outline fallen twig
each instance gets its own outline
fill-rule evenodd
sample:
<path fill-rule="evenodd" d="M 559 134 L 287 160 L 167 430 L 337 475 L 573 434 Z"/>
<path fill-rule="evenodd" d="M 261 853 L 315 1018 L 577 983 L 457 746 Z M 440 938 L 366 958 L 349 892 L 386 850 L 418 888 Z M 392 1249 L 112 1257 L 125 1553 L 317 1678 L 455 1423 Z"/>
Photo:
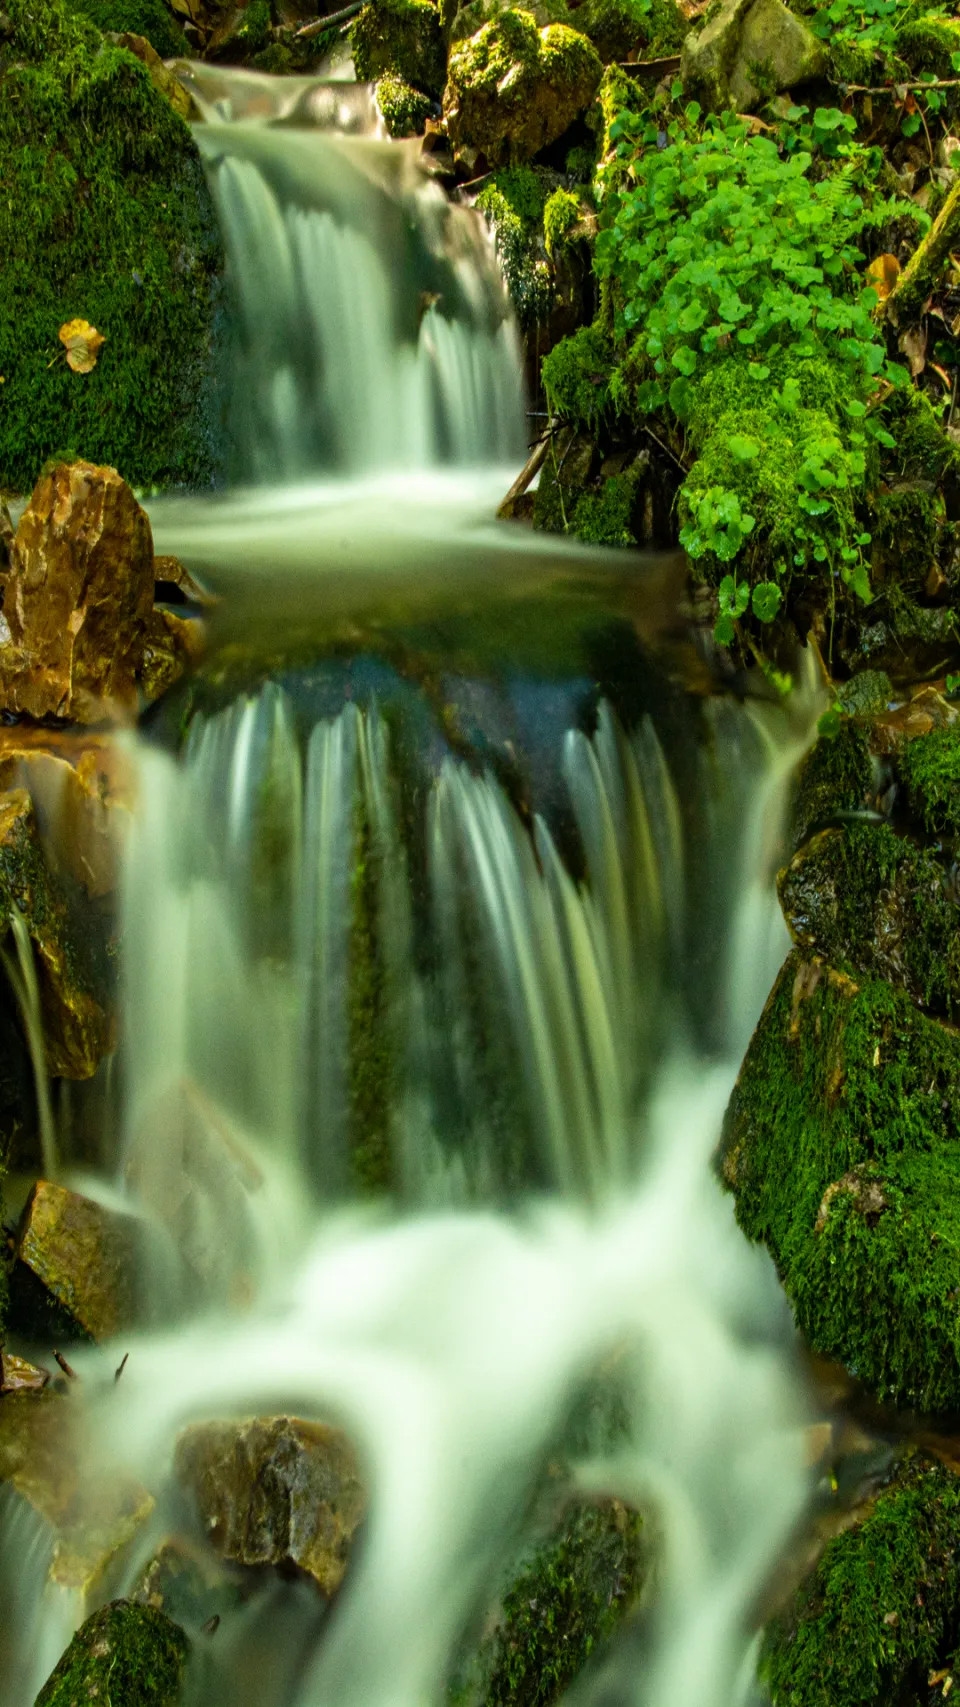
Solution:
<path fill-rule="evenodd" d="M 671 459 L 684 476 L 690 471 L 679 457 L 656 433 L 650 426 L 644 423 L 642 429 L 666 456 Z"/>
<path fill-rule="evenodd" d="M 317 19 L 302 27 L 296 32 L 295 39 L 309 38 L 322 33 L 326 30 L 350 19 L 360 11 L 367 0 L 355 0 L 353 3 L 332 14 Z"/>
<path fill-rule="evenodd" d="M 552 437 L 553 425 L 551 421 L 536 442 L 529 458 L 496 512 L 501 519 L 510 519 L 513 505 L 524 495 L 545 461 Z"/>
<path fill-rule="evenodd" d="M 65 1375 L 71 1379 L 76 1379 L 76 1373 L 69 1364 L 64 1356 L 55 1348 L 52 1354 L 56 1362 Z"/>
<path fill-rule="evenodd" d="M 115 1383 L 118 1382 L 128 1361 L 129 1353 L 125 1353 L 121 1362 L 115 1372 L 114 1377 Z"/>
<path fill-rule="evenodd" d="M 838 90 L 842 97 L 849 94 L 893 95 L 902 100 L 906 93 L 920 90 L 960 87 L 960 78 L 953 79 L 933 79 L 876 86 L 865 86 L 849 84 L 838 84 Z"/>

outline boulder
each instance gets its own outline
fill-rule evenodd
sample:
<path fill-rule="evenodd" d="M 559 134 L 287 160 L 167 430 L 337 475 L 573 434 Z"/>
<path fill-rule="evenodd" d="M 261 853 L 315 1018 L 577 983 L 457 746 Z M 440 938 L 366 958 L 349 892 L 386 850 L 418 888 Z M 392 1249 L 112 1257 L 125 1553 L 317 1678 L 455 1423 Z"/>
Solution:
<path fill-rule="evenodd" d="M 473 149 L 483 154 L 490 166 L 526 161 L 563 134 L 594 97 L 604 72 L 598 53 L 584 35 L 561 24 L 538 28 L 529 12 L 511 10 L 452 48 L 443 105 L 448 131 L 456 149 Z"/>
<path fill-rule="evenodd" d="M 111 1707 L 177 1707 L 190 1645 L 183 1631 L 159 1610 L 120 1599 L 103 1607 L 82 1625 L 37 1698 L 35 1707 L 79 1707 L 80 1703 L 98 1702 Z"/>
<path fill-rule="evenodd" d="M 568 0 L 532 0 L 522 8 L 533 17 L 538 27 L 559 23 L 576 29 L 591 41 L 604 63 L 625 62 L 650 40 L 652 29 L 656 28 L 658 47 L 667 52 L 680 46 L 686 26 L 680 8 L 672 6 L 672 0 L 658 8 L 660 16 L 654 21 L 649 0 L 587 0 L 571 5 Z M 468 0 L 456 13 L 451 30 L 451 41 L 458 41 L 473 34 L 509 9 L 509 0 Z"/>
<path fill-rule="evenodd" d="M 324 1594 L 331 1597 L 343 1581 L 353 1537 L 365 1513 L 365 1496 L 357 1461 L 348 1437 L 336 1428 L 284 1416 L 194 1425 L 182 1433 L 175 1449 L 174 1477 L 192 1497 L 203 1528 L 216 1551 L 225 1558 L 247 1566 L 295 1566 L 312 1578 Z"/>
<path fill-rule="evenodd" d="M 351 45 L 358 80 L 371 82 L 389 74 L 432 96 L 439 96 L 444 82 L 446 56 L 440 13 L 431 0 L 377 0 L 363 8 L 351 27 Z"/>
<path fill-rule="evenodd" d="M 134 1325 L 137 1318 L 137 1224 L 132 1217 L 112 1212 L 92 1200 L 43 1179 L 31 1191 L 18 1228 L 11 1284 L 11 1314 L 21 1331 L 41 1337 L 48 1323 L 74 1337 L 103 1341 Z"/>
<path fill-rule="evenodd" d="M 80 918 L 44 857 L 32 801 L 24 788 L 0 792 L 0 938 L 19 917 L 32 944 L 46 1067 L 55 1076 L 82 1079 L 91 1077 L 103 1056 L 113 1049 L 115 1037 L 115 1018 L 112 1006 L 112 975 L 106 931 L 100 932 L 93 917 Z"/>
<path fill-rule="evenodd" d="M 795 951 L 784 965 L 752 1038 L 727 1110 L 719 1160 L 723 1180 L 735 1196 L 737 1220 L 749 1237 L 764 1241 L 773 1257 L 802 1332 L 815 1352 L 844 1364 L 873 1395 L 905 1408 L 950 1412 L 960 1407 L 960 1314 L 956 1301 L 960 1265 L 960 1212 L 955 1185 L 960 1159 L 960 1038 L 953 1029 L 920 1013 L 909 996 L 877 978 L 855 978 Z"/>
<path fill-rule="evenodd" d="M 435 110 L 432 100 L 395 75 L 387 75 L 380 78 L 375 85 L 375 97 L 380 114 L 391 137 L 399 139 L 422 133 L 428 119 Z"/>
<path fill-rule="evenodd" d="M 686 89 L 712 111 L 733 105 L 738 111 L 750 111 L 759 100 L 797 86 L 823 73 L 827 63 L 826 49 L 810 29 L 779 0 L 724 0 L 699 31 L 690 33 L 683 42 L 681 73 Z"/>
<path fill-rule="evenodd" d="M 254 1581 L 242 1570 L 212 1558 L 207 1550 L 177 1535 L 163 1541 L 142 1571 L 130 1593 L 131 1600 L 163 1612 L 189 1633 L 200 1633 L 206 1625 L 236 1609 L 254 1590 Z"/>
<path fill-rule="evenodd" d="M 57 466 L 40 480 L 19 523 L 5 580 L 0 668 L 0 703 L 7 711 L 91 723 L 136 711 L 137 681 L 153 599 L 154 575 L 150 523 L 127 485 L 113 469 L 77 462 Z"/>

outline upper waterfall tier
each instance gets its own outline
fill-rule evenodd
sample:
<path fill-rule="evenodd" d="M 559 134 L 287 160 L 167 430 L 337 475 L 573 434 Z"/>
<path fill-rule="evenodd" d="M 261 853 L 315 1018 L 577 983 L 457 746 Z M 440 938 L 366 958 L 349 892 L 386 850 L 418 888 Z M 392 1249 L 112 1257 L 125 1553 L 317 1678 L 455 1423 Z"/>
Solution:
<path fill-rule="evenodd" d="M 345 473 L 480 464 L 519 457 L 523 450 L 522 357 L 492 245 L 477 214 L 455 205 L 420 171 L 410 147 L 371 136 L 373 99 L 360 85 L 304 83 L 293 112 L 277 112 L 261 87 L 276 80 L 257 79 L 257 117 L 251 114 L 247 88 L 206 102 L 210 113 L 230 116 L 197 126 L 196 136 L 208 173 L 227 249 L 233 329 L 229 393 L 230 428 L 239 479 L 267 483 L 324 471 Z"/>

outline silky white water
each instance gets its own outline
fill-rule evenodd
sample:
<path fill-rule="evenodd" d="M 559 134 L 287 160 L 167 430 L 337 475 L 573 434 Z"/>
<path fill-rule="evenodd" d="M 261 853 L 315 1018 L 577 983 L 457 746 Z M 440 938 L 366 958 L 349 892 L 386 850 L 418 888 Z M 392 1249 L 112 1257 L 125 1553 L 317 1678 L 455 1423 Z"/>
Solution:
<path fill-rule="evenodd" d="M 204 1545 L 171 1481 L 177 1435 L 195 1420 L 284 1413 L 339 1422 L 361 1454 L 370 1512 L 329 1615 L 309 1583 L 271 1578 L 212 1631 L 194 1622 L 184 1707 L 441 1707 L 523 1543 L 547 1472 L 575 1493 L 618 1497 L 642 1513 L 652 1561 L 642 1605 L 571 1693 L 600 1707 L 738 1707 L 753 1700 L 756 1639 L 766 1582 L 804 1506 L 803 1407 L 785 1312 L 768 1259 L 742 1239 L 710 1165 L 740 1055 L 787 946 L 773 886 L 788 777 L 809 733 L 810 709 L 671 701 L 628 716 L 583 662 L 563 681 L 514 647 L 511 602 L 527 584 L 545 587 L 544 628 L 581 586 L 616 604 L 626 563 L 490 525 L 503 474 L 471 466 L 522 455 L 519 352 L 485 240 L 384 144 L 224 122 L 202 138 L 230 254 L 239 319 L 233 382 L 240 468 L 269 485 L 216 500 L 169 500 L 155 509 L 156 542 L 223 587 L 241 637 L 282 611 L 277 652 L 301 605 L 323 643 L 194 715 L 179 757 L 143 741 L 130 750 L 137 800 L 123 862 L 122 1112 L 116 1169 L 74 1183 L 142 1217 L 151 1326 L 115 1345 L 73 1353 L 80 1487 L 135 1477 L 157 1504 L 91 1600 L 126 1594 L 167 1535 Z M 28 1707 L 89 1604 L 49 1579 L 49 1531 L 14 1501 L 0 1530 L 0 1572 L 20 1585 L 1 1651 L 0 1705 Z M 660 631 L 668 584 L 636 560 L 626 575 L 632 671 L 649 669 L 635 635 Z M 492 609 L 499 674 L 453 662 L 461 624 Z M 587 1390 L 619 1423 L 583 1439 L 571 1422 Z M 437 266 L 458 304 L 448 319 L 433 300 Z"/>

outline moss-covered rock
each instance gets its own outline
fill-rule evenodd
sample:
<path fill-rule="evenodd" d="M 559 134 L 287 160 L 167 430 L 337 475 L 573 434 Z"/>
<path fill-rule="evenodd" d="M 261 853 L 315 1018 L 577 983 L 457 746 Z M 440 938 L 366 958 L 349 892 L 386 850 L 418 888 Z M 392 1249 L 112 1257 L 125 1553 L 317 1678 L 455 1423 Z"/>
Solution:
<path fill-rule="evenodd" d="M 98 1701 L 109 1707 L 174 1707 L 179 1699 L 189 1647 L 187 1637 L 167 1616 L 152 1608 L 119 1599 L 102 1608 L 83 1624 L 38 1696 L 35 1707 L 78 1707 L 79 1703 Z"/>
<path fill-rule="evenodd" d="M 812 836 L 777 878 L 782 909 L 796 945 L 845 971 L 886 978 L 930 1011 L 952 1017 L 960 1008 L 960 913 L 945 866 L 931 853 L 897 835 L 887 823 L 852 823 L 841 828 L 828 828 Z"/>
<path fill-rule="evenodd" d="M 907 788 L 911 810 L 931 836 L 954 839 L 960 832 L 960 731 L 953 727 L 933 731 L 909 743 L 904 749 L 900 762 L 900 771 Z"/>
<path fill-rule="evenodd" d="M 375 4 L 367 4 L 354 21 L 351 30 L 351 43 L 358 80 L 373 81 L 389 75 L 433 96 L 439 96 L 444 84 L 446 57 L 440 13 L 431 0 L 376 0 Z"/>
<path fill-rule="evenodd" d="M 482 152 L 491 166 L 527 161 L 563 134 L 594 97 L 604 71 L 597 52 L 585 36 L 563 25 L 549 25 L 539 31 L 533 17 L 525 11 L 509 10 L 451 50 L 443 107 L 449 133 L 456 148 L 472 148 Z"/>
<path fill-rule="evenodd" d="M 116 1213 L 88 1198 L 43 1179 L 32 1190 L 19 1224 L 11 1285 L 12 1307 L 19 1333 L 42 1340 L 53 1323 L 62 1324 L 60 1331 L 70 1338 L 102 1341 L 136 1325 L 138 1314 L 137 1268 L 140 1251 L 137 1222 L 132 1216 Z"/>
<path fill-rule="evenodd" d="M 162 59 L 185 55 L 188 51 L 187 40 L 164 0 L 69 0 L 69 9 L 85 17 L 103 32 L 131 33 L 145 38 Z"/>
<path fill-rule="evenodd" d="M 395 75 L 380 77 L 375 86 L 376 101 L 389 134 L 397 140 L 422 133 L 427 120 L 434 109 L 430 98 Z"/>
<path fill-rule="evenodd" d="M 4 258 L 0 280 L 0 488 L 28 490 L 49 458 L 65 449 L 117 467 L 135 484 L 207 483 L 218 466 L 216 391 L 211 378 L 212 335 L 221 257 L 220 241 L 200 161 L 188 128 L 154 86 L 146 69 L 129 52 L 105 42 L 93 25 L 51 0 L 40 9 L 23 0 L 10 0 L 11 31 L 0 50 L 0 245 Z M 106 339 L 94 370 L 78 374 L 67 366 L 57 333 L 62 324 L 78 316 L 96 327 Z"/>
<path fill-rule="evenodd" d="M 804 1335 L 816 1351 L 843 1362 L 871 1391 L 904 1406 L 943 1411 L 960 1406 L 960 1206 L 955 1186 L 960 1158 L 960 1039 L 953 1030 L 919 1013 L 910 998 L 875 978 L 858 981 L 794 952 L 784 964 L 750 1044 L 727 1112 L 721 1154 L 722 1176 L 736 1197 L 736 1216 L 747 1235 L 768 1244 Z"/>
<path fill-rule="evenodd" d="M 819 738 L 802 762 L 797 775 L 792 806 L 790 833 L 794 850 L 804 844 L 814 829 L 823 828 L 840 814 L 862 811 L 867 804 L 873 782 L 873 769 L 866 730 L 850 718 L 844 718 L 834 736 Z"/>
<path fill-rule="evenodd" d="M 555 294 L 554 281 L 545 246 L 544 215 L 549 193 L 548 176 L 542 170 L 526 165 L 501 167 L 477 196 L 476 206 L 491 224 L 504 274 L 521 329 L 525 331 L 546 321 L 553 303 Z"/>
<path fill-rule="evenodd" d="M 600 1503 L 573 1502 L 561 1514 L 549 1534 L 526 1552 L 514 1571 L 493 1618 L 493 1628 L 455 1678 L 448 1697 L 455 1707 L 550 1707 L 576 1679 L 592 1655 L 598 1653 L 639 1598 L 650 1559 L 640 1515 L 615 1499 Z"/>
<path fill-rule="evenodd" d="M 956 1641 L 960 1588 L 960 1479 L 941 1464 L 909 1453 L 860 1523 L 830 1541 L 813 1572 L 798 1591 L 790 1607 L 767 1628 L 760 1670 L 776 1703 L 791 1707 L 864 1707 L 868 1703 L 919 1703 L 927 1700 L 928 1677 L 942 1668 L 947 1675 Z"/>
<path fill-rule="evenodd" d="M 675 0 L 587 0 L 571 5 L 568 0 L 532 0 L 524 9 L 530 13 L 539 27 L 554 23 L 566 24 L 585 35 L 593 44 L 605 63 L 625 60 L 640 47 L 646 52 L 668 53 L 679 49 L 686 31 L 686 22 Z M 455 41 L 468 37 L 509 9 L 509 0 L 470 0 L 456 12 L 450 38 Z"/>
<path fill-rule="evenodd" d="M 779 0 L 721 0 L 721 4 L 709 8 L 701 28 L 690 32 L 684 42 L 681 70 L 685 86 L 716 111 L 732 103 L 738 111 L 750 110 L 762 92 L 766 96 L 795 87 L 822 73 L 828 60 L 825 48 L 804 22 Z"/>

